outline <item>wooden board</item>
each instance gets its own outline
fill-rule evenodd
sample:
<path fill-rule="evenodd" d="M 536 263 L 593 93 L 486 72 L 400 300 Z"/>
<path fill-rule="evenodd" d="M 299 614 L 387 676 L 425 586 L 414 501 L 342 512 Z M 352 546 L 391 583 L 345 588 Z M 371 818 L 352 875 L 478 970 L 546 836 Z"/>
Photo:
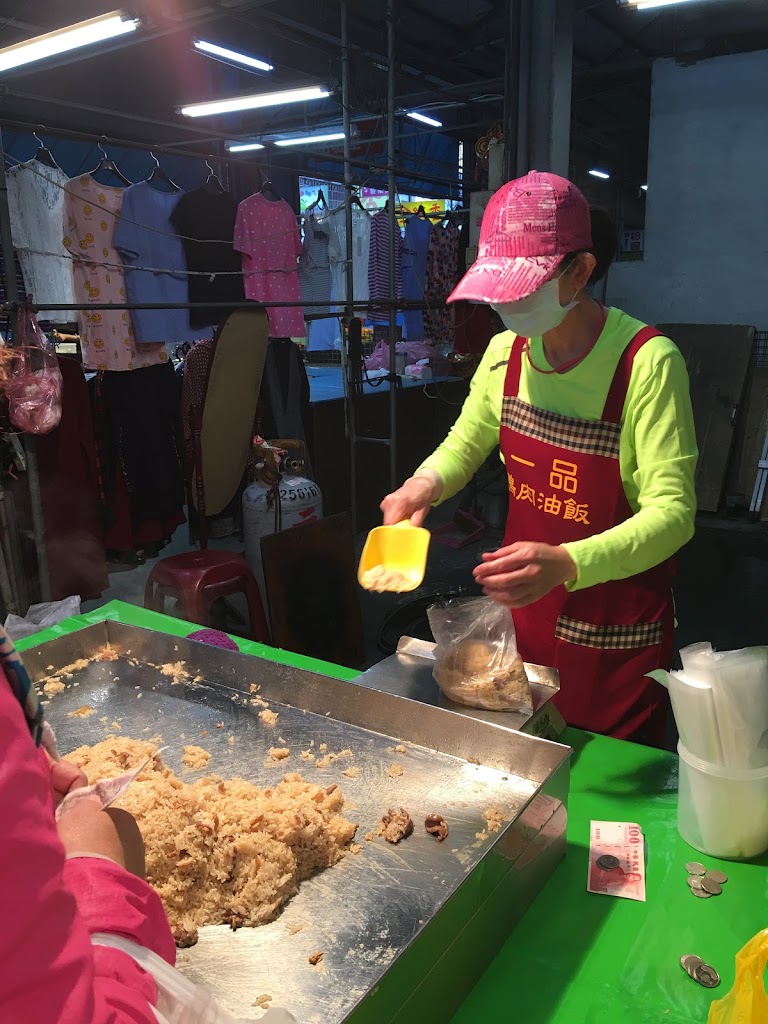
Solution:
<path fill-rule="evenodd" d="M 748 376 L 746 393 L 743 405 L 743 414 L 739 418 L 726 485 L 726 495 L 737 507 L 748 508 L 752 497 L 757 471 L 757 463 L 760 457 L 768 425 L 768 367 L 752 368 Z"/>
<path fill-rule="evenodd" d="M 720 506 L 739 413 L 743 402 L 748 371 L 751 363 L 755 332 L 755 327 L 702 324 L 660 324 L 658 328 L 676 343 L 685 358 L 690 378 L 692 404 L 700 453 L 696 476 L 697 501 L 700 510 L 716 512 Z"/>
<path fill-rule="evenodd" d="M 273 643 L 277 648 L 355 668 L 364 661 L 365 653 L 362 616 L 358 596 L 357 570 L 350 516 L 345 513 L 261 538 L 261 548 Z"/>
<path fill-rule="evenodd" d="M 266 311 L 262 309 L 239 309 L 231 313 L 219 329 L 204 403 L 200 444 L 206 511 L 208 515 L 215 515 L 225 509 L 236 493 L 242 479 L 252 441 L 254 421 L 268 345 L 268 323 Z M 191 494 L 196 498 L 196 486 L 193 480 Z"/>

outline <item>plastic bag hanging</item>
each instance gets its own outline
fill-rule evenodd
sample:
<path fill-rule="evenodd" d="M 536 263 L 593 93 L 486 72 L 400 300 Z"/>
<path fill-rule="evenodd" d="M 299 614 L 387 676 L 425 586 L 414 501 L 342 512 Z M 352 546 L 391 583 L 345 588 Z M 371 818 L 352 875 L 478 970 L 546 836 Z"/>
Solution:
<path fill-rule="evenodd" d="M 768 958 L 768 929 L 765 929 L 752 938 L 736 955 L 736 970 L 734 984 L 730 992 L 723 998 L 715 1001 L 711 1004 L 706 1024 L 768 1024 L 768 996 L 765 989 L 764 974 Z"/>
<path fill-rule="evenodd" d="M 21 431 L 39 435 L 47 434 L 59 425 L 61 418 L 63 381 L 54 347 L 46 338 L 40 329 L 32 309 L 32 298 L 28 297 L 27 302 L 18 312 L 14 334 L 15 345 L 10 374 L 6 386 L 11 423 Z"/>

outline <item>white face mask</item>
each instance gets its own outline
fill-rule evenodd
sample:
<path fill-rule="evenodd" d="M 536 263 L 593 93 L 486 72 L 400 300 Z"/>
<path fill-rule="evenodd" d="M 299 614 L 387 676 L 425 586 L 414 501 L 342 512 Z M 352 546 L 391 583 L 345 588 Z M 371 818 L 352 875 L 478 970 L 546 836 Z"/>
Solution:
<path fill-rule="evenodd" d="M 525 299 L 516 302 L 492 305 L 507 329 L 520 336 L 529 338 L 541 336 L 560 325 L 570 310 L 577 305 L 576 297 L 564 307 L 560 303 L 559 294 L 560 278 L 553 278 Z"/>

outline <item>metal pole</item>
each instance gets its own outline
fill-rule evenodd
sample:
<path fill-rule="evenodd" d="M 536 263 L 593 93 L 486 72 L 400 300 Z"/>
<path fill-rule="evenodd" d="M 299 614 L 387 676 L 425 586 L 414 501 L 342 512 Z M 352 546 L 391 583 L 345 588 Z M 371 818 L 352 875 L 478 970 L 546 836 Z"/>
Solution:
<path fill-rule="evenodd" d="M 28 434 L 24 434 L 24 443 L 26 458 L 27 481 L 29 490 L 35 550 L 37 559 L 41 598 L 43 602 L 50 601 L 51 596 L 44 522 L 35 444 L 34 439 Z M 7 302 L 13 303 L 18 300 L 18 295 L 7 186 L 2 135 L 0 130 L 0 244 L 2 244 L 2 261 Z M 15 319 L 12 312 L 9 312 L 9 325 L 15 335 Z"/>
<path fill-rule="evenodd" d="M 400 231 L 397 223 L 395 167 L 396 151 L 395 128 L 395 102 L 396 80 L 395 51 L 395 0 L 387 0 L 387 24 L 388 86 L 387 103 L 387 164 L 389 231 L 389 275 L 390 299 L 393 303 L 397 300 L 396 275 L 396 232 Z M 395 306 L 391 304 L 389 312 L 389 367 L 390 373 L 389 390 L 390 448 L 390 490 L 394 491 L 398 485 L 397 434 L 397 411 L 399 380 L 396 375 L 397 315 Z"/>
<path fill-rule="evenodd" d="M 112 146 L 129 148 L 184 156 L 199 160 L 205 158 L 213 140 L 230 141 L 231 134 L 206 135 L 198 145 L 206 146 L 208 150 L 182 150 L 183 142 L 173 146 L 159 144 L 155 146 L 145 143 L 108 136 L 46 126 L 46 134 L 87 141 L 106 142 Z M 108 124 L 118 118 L 136 120 L 154 125 L 163 123 L 150 118 L 140 118 L 108 109 L 59 100 L 55 98 L 8 90 L 5 94 L 0 90 L 0 99 L 4 95 L 19 99 L 44 108 L 52 104 L 79 111 L 96 114 Z M 411 168 L 395 168 L 401 176 L 415 176 L 417 180 L 441 186 L 457 186 L 457 178 L 419 172 L 417 176 Z M 379 172 L 384 176 L 387 167 L 362 158 L 351 158 L 351 165 L 365 171 L 368 177 Z M 320 151 L 316 147 L 291 147 L 294 153 L 332 161 L 338 159 L 338 153 Z M 40 127 L 33 122 L 24 122 L 0 116 L 0 124 L 10 127 L 30 130 Z M 295 166 L 275 161 L 274 157 L 281 152 L 276 148 L 270 148 L 267 153 L 271 168 L 295 171 Z M 228 163 L 257 168 L 259 164 L 248 157 L 228 156 L 219 159 Z M 189 145 L 197 145 L 197 139 L 189 139 Z M 418 134 L 431 134 L 430 130 L 426 128 Z M 266 150 L 262 156 L 267 157 Z"/>
<path fill-rule="evenodd" d="M 346 319 L 347 326 L 354 315 L 353 223 L 352 210 L 353 182 L 351 156 L 350 62 L 348 27 L 348 0 L 341 0 L 341 52 L 342 96 L 345 203 L 344 213 L 346 240 L 344 257 L 345 263 Z M 341 342 L 341 356 L 344 392 L 345 418 L 345 428 L 349 452 L 350 510 L 353 534 L 357 532 L 357 450 L 355 401 L 352 395 L 349 378 L 348 337 L 342 329 Z"/>

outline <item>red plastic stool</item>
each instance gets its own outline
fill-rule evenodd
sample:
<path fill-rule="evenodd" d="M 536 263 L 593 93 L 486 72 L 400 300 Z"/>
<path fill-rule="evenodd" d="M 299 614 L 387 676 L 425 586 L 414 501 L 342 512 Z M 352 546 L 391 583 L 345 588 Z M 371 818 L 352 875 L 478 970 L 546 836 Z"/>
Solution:
<path fill-rule="evenodd" d="M 247 600 L 252 634 L 258 641 L 270 644 L 270 635 L 258 586 L 243 557 L 235 552 L 205 550 L 170 556 L 159 561 L 152 570 L 145 588 L 144 605 L 147 609 L 163 612 L 166 597 L 175 597 L 179 602 L 181 616 L 189 621 L 210 626 L 210 606 L 218 599 L 237 593 L 244 593 Z"/>

